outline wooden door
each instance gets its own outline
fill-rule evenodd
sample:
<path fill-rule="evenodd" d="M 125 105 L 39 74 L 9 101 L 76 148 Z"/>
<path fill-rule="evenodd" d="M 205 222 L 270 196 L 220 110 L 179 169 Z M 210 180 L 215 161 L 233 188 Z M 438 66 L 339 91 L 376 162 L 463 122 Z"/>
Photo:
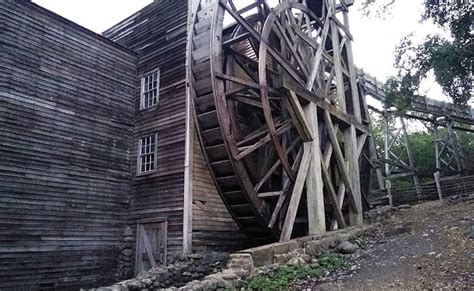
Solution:
<path fill-rule="evenodd" d="M 167 247 L 167 221 L 163 221 L 159 222 L 137 223 L 137 228 L 136 262 L 135 270 L 136 274 L 158 266 L 166 265 Z"/>

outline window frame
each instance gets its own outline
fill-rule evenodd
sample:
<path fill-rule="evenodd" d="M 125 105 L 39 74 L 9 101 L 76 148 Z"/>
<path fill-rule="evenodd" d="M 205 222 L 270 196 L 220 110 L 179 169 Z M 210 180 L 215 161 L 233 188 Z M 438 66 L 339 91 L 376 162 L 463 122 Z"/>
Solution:
<path fill-rule="evenodd" d="M 158 105 L 159 104 L 160 90 L 160 80 L 161 72 L 159 67 L 155 69 L 147 72 L 141 75 L 140 82 L 140 110 L 146 110 L 154 107 Z M 147 107 L 145 107 L 145 94 L 152 91 L 145 91 L 145 79 L 152 74 L 156 74 L 157 80 L 157 87 L 153 90 L 156 90 L 156 103 Z"/>
<path fill-rule="evenodd" d="M 157 172 L 157 158 L 158 146 L 157 148 L 158 142 L 158 135 L 157 133 L 153 133 L 151 134 L 147 134 L 139 137 L 138 141 L 137 158 L 137 165 L 136 176 L 140 176 L 149 175 Z M 154 155 L 153 170 L 146 171 L 142 172 L 141 170 L 142 164 L 142 159 L 141 161 L 142 156 L 149 155 L 150 153 L 146 154 L 142 154 L 141 151 L 143 139 L 147 138 L 153 136 L 154 136 L 155 141 L 153 150 L 152 154 Z"/>

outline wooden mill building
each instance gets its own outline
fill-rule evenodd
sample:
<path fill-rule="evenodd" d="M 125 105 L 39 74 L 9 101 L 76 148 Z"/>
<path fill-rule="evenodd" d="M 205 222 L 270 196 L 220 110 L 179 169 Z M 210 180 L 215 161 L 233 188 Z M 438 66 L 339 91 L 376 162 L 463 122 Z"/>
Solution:
<path fill-rule="evenodd" d="M 29 1 L 5 0 L 0 3 L 0 174 L 0 287 L 30 286 L 34 287 L 51 286 L 66 287 L 113 278 L 117 267 L 124 228 L 128 225 L 162 226 L 167 235 L 167 251 L 169 255 L 180 253 L 186 248 L 190 250 L 229 249 L 242 242 L 243 237 L 219 197 L 197 143 L 193 155 L 186 161 L 185 153 L 186 127 L 186 32 L 188 9 L 187 0 L 156 1 L 100 36 Z M 184 221 L 185 169 L 193 169 L 189 183 L 193 183 L 193 216 Z M 140 146 L 146 147 L 142 162 L 139 157 Z M 145 103 L 143 91 L 148 91 Z"/>
<path fill-rule="evenodd" d="M 208 54 L 217 39 L 238 51 L 240 69 L 234 71 L 234 77 L 214 72 L 213 75 L 249 88 L 233 88 L 242 95 L 234 97 L 241 102 L 234 117 L 244 123 L 238 132 L 248 134 L 264 120 L 263 113 L 253 113 L 245 120 L 247 106 L 263 107 L 242 93 L 256 88 L 251 71 L 256 70 L 255 44 L 248 38 L 260 39 L 253 31 L 264 26 L 260 18 L 243 20 L 239 15 L 254 10 L 263 15 L 271 15 L 261 0 L 245 8 L 233 7 L 240 1 L 192 0 L 157 0 L 100 35 L 94 33 L 28 0 L 0 0 L 0 289 L 30 288 L 35 289 L 68 288 L 105 284 L 115 280 L 119 267 L 128 262 L 135 270 L 166 262 L 172 256 L 186 252 L 210 250 L 234 250 L 255 243 L 277 240 L 281 231 L 287 240 L 293 234 L 313 233 L 362 222 L 357 155 L 363 150 L 368 133 L 363 105 L 356 92 L 349 31 L 331 13 L 348 12 L 344 1 L 327 6 L 321 1 L 295 1 L 287 9 L 301 9 L 299 20 L 311 36 L 317 34 L 309 26 L 320 25 L 317 33 L 336 35 L 321 46 L 326 52 L 310 52 L 319 45 L 301 36 L 310 46 L 298 54 L 314 53 L 323 70 L 333 71 L 317 78 L 317 84 L 327 82 L 326 89 L 303 92 L 290 83 L 289 95 L 296 110 L 275 119 L 276 129 L 254 145 L 239 143 L 240 154 L 229 158 L 232 148 L 224 127 L 219 105 L 212 102 L 212 95 L 221 85 L 208 81 L 209 64 L 221 60 Z M 325 125 L 331 124 L 331 131 L 320 131 L 325 163 L 320 177 L 319 150 L 312 155 L 306 149 L 319 148 L 318 126 L 311 134 L 301 109 L 308 101 L 320 100 L 312 115 L 328 112 L 324 117 Z M 318 171 L 306 187 L 321 195 L 319 200 L 295 185 L 291 202 L 286 194 L 301 178 L 295 170 L 313 173 L 309 166 L 312 158 Z M 213 11 L 215 5 L 227 10 L 249 33 L 235 25 L 214 34 L 204 32 L 215 26 L 209 19 L 221 24 L 227 21 Z M 266 147 L 267 143 L 284 133 L 284 149 Z M 299 62 L 302 72 L 286 72 L 281 79 L 285 85 L 288 74 L 297 80 L 309 71 Z M 131 252 L 123 250 L 124 236 L 133 237 Z M 319 95 L 348 101 L 324 103 Z M 330 197 L 329 202 L 322 200 L 323 180 Z M 298 205 L 300 199 L 314 205 L 307 211 Z M 270 55 L 281 61 L 282 54 L 270 49 Z M 300 106 L 293 90 L 306 99 Z M 290 115 L 300 121 L 292 123 L 284 120 Z M 265 132 L 254 131 L 253 138 L 265 136 Z M 270 100 L 276 92 L 269 84 Z M 333 122 L 341 134 L 331 132 Z M 340 136 L 347 138 L 340 144 L 336 139 Z M 291 213 L 286 219 L 279 211 Z M 275 38 L 269 31 L 268 43 Z M 282 106 L 275 100 L 269 106 Z M 254 168 L 242 174 L 245 167 Z M 273 159 L 277 153 L 281 161 Z"/>

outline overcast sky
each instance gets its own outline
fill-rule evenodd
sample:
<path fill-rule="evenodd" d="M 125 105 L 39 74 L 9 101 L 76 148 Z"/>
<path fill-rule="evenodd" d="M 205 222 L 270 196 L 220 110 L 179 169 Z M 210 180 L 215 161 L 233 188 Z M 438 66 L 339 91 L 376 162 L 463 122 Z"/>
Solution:
<path fill-rule="evenodd" d="M 427 32 L 437 31 L 433 25 L 420 24 L 419 20 L 422 10 L 422 0 L 399 0 L 395 2 L 392 14 L 385 19 L 370 17 L 364 17 L 359 10 L 360 0 L 356 0 L 350 12 L 351 24 L 351 31 L 354 38 L 354 57 L 356 65 L 372 75 L 383 81 L 389 76 L 395 73 L 393 65 L 393 58 L 394 50 L 404 35 L 414 32 L 419 35 L 423 35 Z M 100 33 L 152 2 L 152 0 L 32 0 L 38 4 L 61 15 L 95 32 Z M 441 89 L 430 80 L 422 86 L 422 92 L 432 98 L 444 100 Z"/>

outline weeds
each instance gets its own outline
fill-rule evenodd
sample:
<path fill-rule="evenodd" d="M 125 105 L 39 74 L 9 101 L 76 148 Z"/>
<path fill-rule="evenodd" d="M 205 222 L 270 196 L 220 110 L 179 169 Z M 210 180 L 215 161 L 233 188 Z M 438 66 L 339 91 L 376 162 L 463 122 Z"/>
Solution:
<path fill-rule="evenodd" d="M 332 271 L 343 267 L 346 265 L 346 261 L 341 255 L 330 253 L 322 255 L 317 258 L 318 263 L 310 266 L 302 266 L 298 267 L 294 266 L 281 266 L 273 272 L 269 274 L 264 274 L 255 276 L 248 280 L 244 286 L 245 290 L 282 290 L 287 289 L 292 282 L 306 278 L 319 278 L 326 274 L 328 271 Z"/>

